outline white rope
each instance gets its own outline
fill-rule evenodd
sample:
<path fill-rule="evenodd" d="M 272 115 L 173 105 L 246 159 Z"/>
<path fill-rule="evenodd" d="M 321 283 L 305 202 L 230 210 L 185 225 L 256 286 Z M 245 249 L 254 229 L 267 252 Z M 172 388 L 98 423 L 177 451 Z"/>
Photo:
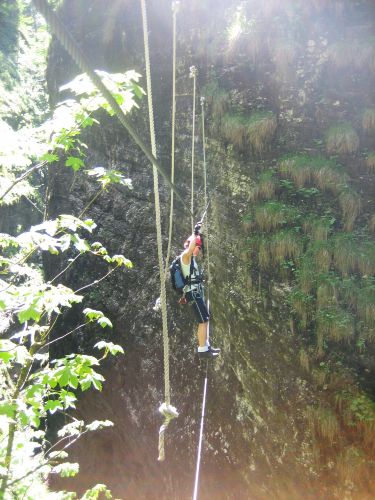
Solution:
<path fill-rule="evenodd" d="M 158 186 L 158 173 L 154 164 L 153 167 L 154 192 L 155 204 L 155 214 L 157 237 L 157 243 L 160 285 L 160 296 L 162 315 L 163 341 L 164 351 L 164 383 L 165 403 L 158 409 L 164 417 L 164 422 L 159 431 L 159 461 L 165 460 L 164 443 L 164 437 L 166 429 L 172 419 L 178 416 L 176 409 L 170 405 L 169 357 L 169 341 L 167 321 L 166 289 L 165 285 L 163 257 L 161 227 L 161 221 L 159 191 Z M 152 97 L 152 93 L 150 63 L 148 34 L 147 19 L 145 0 L 141 0 L 145 55 L 147 87 L 149 117 L 150 135 L 152 153 L 156 158 L 156 146 Z"/>
<path fill-rule="evenodd" d="M 190 66 L 190 76 L 193 80 L 193 105 L 192 128 L 192 149 L 191 156 L 192 154 L 191 161 L 191 213 L 192 215 L 191 217 L 192 233 L 194 229 L 194 221 L 193 217 L 194 213 L 194 170 L 195 148 L 195 114 L 196 92 L 196 84 L 197 68 L 194 66 Z"/>
<path fill-rule="evenodd" d="M 206 362 L 206 368 L 203 393 L 202 409 L 201 416 L 200 429 L 197 454 L 194 488 L 193 496 L 193 500 L 197 500 L 198 496 L 198 492 L 201 460 L 203 439 L 204 424 L 208 379 L 208 359 Z M 204 195 L 205 205 L 208 211 L 207 181 L 206 154 L 205 149 L 205 123 L 204 106 L 205 102 L 204 97 L 201 97 L 202 121 L 202 134 L 203 160 L 204 182 Z M 205 220 L 205 249 L 207 261 L 208 275 L 208 284 L 206 288 L 207 302 L 207 310 L 210 311 L 209 289 L 210 279 L 210 273 L 209 250 L 208 243 L 209 237 L 208 213 Z M 207 329 L 207 339 L 209 343 L 210 322 L 208 322 Z"/>
<path fill-rule="evenodd" d="M 174 183 L 175 163 L 175 127 L 176 105 L 176 19 L 180 4 L 180 1 L 172 1 L 173 25 L 173 37 L 172 60 L 172 121 L 171 144 L 171 182 Z M 167 252 L 165 263 L 165 280 L 167 280 L 168 276 L 172 237 L 173 219 L 174 191 L 171 188 L 170 195 L 170 207 L 169 228 Z"/>
<path fill-rule="evenodd" d="M 199 441 L 197 455 L 197 459 L 195 477 L 193 496 L 193 500 L 197 500 L 198 496 L 198 492 L 200 469 L 202 451 L 203 435 L 204 425 L 205 411 L 207 391 L 208 375 L 208 361 L 206 361 L 206 370 L 204 384 L 203 394 L 202 409 L 200 426 Z"/>

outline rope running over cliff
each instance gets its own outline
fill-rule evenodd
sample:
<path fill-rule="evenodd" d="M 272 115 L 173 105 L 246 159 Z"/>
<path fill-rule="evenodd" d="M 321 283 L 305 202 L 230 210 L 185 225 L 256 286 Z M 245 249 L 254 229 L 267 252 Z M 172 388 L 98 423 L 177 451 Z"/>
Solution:
<path fill-rule="evenodd" d="M 86 73 L 94 84 L 105 98 L 122 125 L 126 128 L 131 137 L 163 178 L 166 183 L 174 192 L 186 211 L 191 213 L 183 198 L 179 193 L 176 187 L 170 180 L 163 168 L 132 126 L 126 117 L 123 111 L 114 98 L 111 93 L 103 83 L 100 77 L 94 72 L 85 55 L 66 28 L 58 18 L 46 0 L 32 0 L 36 8 L 45 18 L 51 29 L 65 49 L 82 71 Z"/>

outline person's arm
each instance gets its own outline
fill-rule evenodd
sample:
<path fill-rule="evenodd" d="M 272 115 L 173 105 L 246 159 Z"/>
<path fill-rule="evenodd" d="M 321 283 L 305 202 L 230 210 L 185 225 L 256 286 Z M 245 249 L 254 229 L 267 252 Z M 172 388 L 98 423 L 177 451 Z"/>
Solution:
<path fill-rule="evenodd" d="M 196 246 L 196 240 L 197 236 L 193 233 L 190 238 L 190 242 L 189 246 L 185 249 L 181 255 L 182 261 L 185 265 L 189 264 L 193 255 L 194 250 Z"/>

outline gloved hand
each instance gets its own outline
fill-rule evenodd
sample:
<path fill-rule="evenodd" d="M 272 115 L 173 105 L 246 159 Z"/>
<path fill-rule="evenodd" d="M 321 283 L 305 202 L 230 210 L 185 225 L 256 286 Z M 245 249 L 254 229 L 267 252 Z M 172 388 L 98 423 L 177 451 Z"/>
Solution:
<path fill-rule="evenodd" d="M 200 234 L 202 226 L 202 223 L 201 222 L 197 222 L 194 228 L 194 235 L 196 235 L 196 236 Z"/>

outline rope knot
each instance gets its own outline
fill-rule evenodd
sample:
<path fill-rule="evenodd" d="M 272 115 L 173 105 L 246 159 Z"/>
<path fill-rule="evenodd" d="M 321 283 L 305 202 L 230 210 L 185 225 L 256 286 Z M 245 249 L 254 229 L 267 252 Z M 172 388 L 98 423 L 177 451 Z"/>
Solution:
<path fill-rule="evenodd" d="M 196 66 L 192 65 L 194 66 L 191 66 L 189 70 L 190 72 L 189 77 L 191 78 L 195 78 L 197 75 L 197 70 Z"/>
<path fill-rule="evenodd" d="M 164 418 L 164 421 L 162 425 L 159 430 L 159 444 L 158 448 L 159 450 L 159 454 L 158 461 L 164 461 L 165 459 L 164 442 L 164 438 L 165 432 L 171 420 L 178 417 L 179 415 L 175 407 L 164 402 L 159 408 L 159 412 L 161 413 Z"/>

